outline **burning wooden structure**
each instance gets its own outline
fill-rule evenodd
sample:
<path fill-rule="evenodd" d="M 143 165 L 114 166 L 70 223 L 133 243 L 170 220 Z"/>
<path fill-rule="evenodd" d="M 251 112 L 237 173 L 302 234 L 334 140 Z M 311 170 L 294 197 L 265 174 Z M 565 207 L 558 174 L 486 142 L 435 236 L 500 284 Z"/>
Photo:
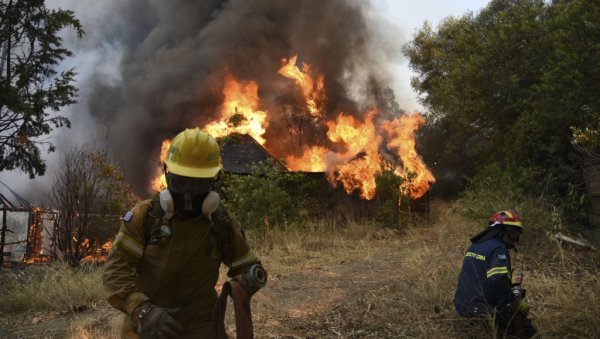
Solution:
<path fill-rule="evenodd" d="M 223 76 L 222 101 L 214 118 L 204 123 L 201 127 L 214 137 L 228 140 L 233 135 L 247 135 L 249 142 L 242 142 L 241 155 L 254 155 L 244 152 L 244 148 L 257 149 L 259 145 L 267 153 L 271 153 L 278 159 L 285 159 L 286 168 L 295 172 L 326 172 L 331 183 L 335 186 L 342 185 L 348 194 L 358 191 L 362 199 L 371 200 L 375 194 L 375 178 L 381 171 L 382 163 L 389 164 L 396 175 L 404 179 L 399 191 L 409 190 L 410 199 L 416 200 L 426 194 L 435 179 L 416 151 L 414 135 L 417 129 L 425 123 L 425 119 L 417 113 L 408 114 L 398 111 L 391 112 L 367 104 L 362 110 L 357 106 L 348 111 L 333 109 L 326 103 L 333 98 L 326 93 L 324 74 L 304 62 L 299 68 L 297 55 L 283 60 L 276 74 L 288 80 L 288 86 L 299 95 L 287 104 L 284 99 L 276 109 L 260 96 L 258 83 L 253 80 L 241 80 L 225 70 Z M 224 144 L 222 154 L 226 172 L 230 168 L 232 173 L 249 172 L 249 166 L 238 160 L 236 146 Z M 167 185 L 162 174 L 158 169 L 151 186 L 154 191 L 159 191 Z M 162 144 L 159 161 L 164 160 L 171 141 L 167 138 Z M 276 132 L 268 133 L 270 128 Z"/>
<path fill-rule="evenodd" d="M 0 263 L 4 266 L 11 263 L 45 261 L 56 258 L 58 249 L 55 247 L 54 236 L 57 226 L 57 212 L 52 210 L 36 207 L 23 198 L 4 183 L 0 181 L 0 208 L 2 212 L 2 222 L 0 234 Z"/>
<path fill-rule="evenodd" d="M 261 163 L 272 162 L 277 170 L 281 172 L 288 172 L 286 166 L 279 161 L 267 150 L 251 136 L 247 134 L 233 133 L 227 136 L 219 138 L 218 141 L 220 147 L 224 172 L 234 174 L 252 174 L 252 165 L 257 165 Z"/>

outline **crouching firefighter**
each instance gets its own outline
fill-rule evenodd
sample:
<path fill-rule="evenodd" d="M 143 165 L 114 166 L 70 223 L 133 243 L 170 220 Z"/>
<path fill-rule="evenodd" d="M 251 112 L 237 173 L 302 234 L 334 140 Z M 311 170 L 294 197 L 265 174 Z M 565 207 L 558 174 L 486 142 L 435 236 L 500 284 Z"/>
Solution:
<path fill-rule="evenodd" d="M 525 296 L 525 292 L 521 287 L 522 275 L 518 278 L 516 284 L 511 284 L 512 278 L 512 270 L 509 249 L 514 249 L 520 238 L 523 228 L 521 217 L 517 212 L 510 210 L 495 213 L 490 219 L 486 229 L 470 239 L 472 243 L 465 254 L 454 299 L 455 308 L 459 315 L 469 318 L 479 318 L 492 317 L 495 321 L 496 328 L 501 336 L 515 336 L 521 338 L 527 338 L 533 336 L 536 332 L 531 321 L 527 316 L 529 308 Z"/>
<path fill-rule="evenodd" d="M 223 299 L 230 293 L 234 299 L 238 329 L 238 337 L 252 338 L 252 326 L 249 303 L 253 294 L 266 284 L 267 276 L 259 260 L 246 241 L 240 225 L 220 204 L 219 194 L 210 190 L 212 182 L 222 168 L 219 146 L 210 135 L 196 128 L 183 131 L 172 140 L 165 162 L 167 188 L 151 199 L 140 202 L 122 218 L 122 224 L 106 263 L 103 278 L 104 285 L 108 292 L 110 305 L 126 314 L 121 334 L 123 338 L 203 338 L 226 337 L 225 333 L 216 333 L 218 326 L 213 324 L 213 310 L 218 317 L 217 296 L 215 289 L 221 263 L 228 266 L 228 276 L 232 279 L 224 285 Z"/>

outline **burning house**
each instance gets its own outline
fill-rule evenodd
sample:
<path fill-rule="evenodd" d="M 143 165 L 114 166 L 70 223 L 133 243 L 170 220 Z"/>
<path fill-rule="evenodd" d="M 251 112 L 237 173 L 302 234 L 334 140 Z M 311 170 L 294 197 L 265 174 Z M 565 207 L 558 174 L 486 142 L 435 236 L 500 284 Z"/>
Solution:
<path fill-rule="evenodd" d="M 0 235 L 0 252 L 2 255 L 2 265 L 19 262 L 24 262 L 45 261 L 50 259 L 56 257 L 57 249 L 54 242 L 54 234 L 57 223 L 57 215 L 55 211 L 34 207 L 31 203 L 24 199 L 3 182 L 0 182 L 0 208 L 2 212 L 2 225 Z"/>
<path fill-rule="evenodd" d="M 257 165 L 261 163 L 272 162 L 278 171 L 285 172 L 289 170 L 253 138 L 246 134 L 233 133 L 225 137 L 223 137 L 218 140 L 222 156 L 223 170 L 225 173 L 238 174 L 252 174 L 252 165 Z"/>
<path fill-rule="evenodd" d="M 113 28 L 96 27 L 97 45 L 120 46 L 120 59 L 113 78 L 104 78 L 102 73 L 96 74 L 87 99 L 91 116 L 109 127 L 111 148 L 117 161 L 124 164 L 124 170 L 138 195 L 147 196 L 161 186 L 162 167 L 156 165 L 163 158 L 172 137 L 185 128 L 201 127 L 216 138 L 226 138 L 234 133 L 249 136 L 276 159 L 283 159 L 289 171 L 324 172 L 330 183 L 366 200 L 374 199 L 375 179 L 383 164 L 389 164 L 405 183 L 397 188 L 415 199 L 423 196 L 435 179 L 415 150 L 414 132 L 426 122 L 419 113 L 407 114 L 396 101 L 391 86 L 393 75 L 390 67 L 399 54 L 396 48 L 378 34 L 379 22 L 374 21 L 365 2 L 341 0 L 322 1 L 310 0 L 288 1 L 221 1 L 191 2 L 176 0 L 167 3 L 115 2 L 115 11 L 109 11 L 112 22 L 119 26 L 121 34 L 115 37 Z M 225 168 L 247 171 L 247 166 L 237 162 L 224 145 Z"/>
<path fill-rule="evenodd" d="M 384 162 L 395 167 L 396 174 L 406 179 L 400 190 L 415 200 L 427 193 L 429 186 L 435 179 L 416 151 L 414 132 L 426 121 L 418 114 L 403 114 L 388 120 L 378 108 L 370 108 L 361 119 L 340 111 L 332 120 L 325 120 L 324 103 L 328 100 L 322 84 L 323 76 L 311 74 L 311 66 L 304 64 L 301 70 L 296 64 L 296 55 L 288 60 L 284 59 L 278 74 L 292 81 L 302 94 L 301 104 L 291 108 L 287 138 L 278 139 L 289 145 L 291 138 L 301 141 L 288 151 L 282 150 L 277 142 L 269 142 L 268 112 L 260 109 L 261 104 L 257 84 L 251 81 L 244 83 L 228 74 L 223 90 L 223 101 L 219 117 L 203 126 L 210 134 L 221 140 L 225 171 L 249 173 L 251 163 L 272 158 L 272 152 L 285 159 L 287 168 L 292 171 L 311 172 L 325 172 L 333 186 L 342 185 L 348 194 L 359 192 L 361 199 L 372 200 L 375 195 L 375 178 Z M 164 173 L 156 174 L 152 186 L 155 191 L 165 186 Z M 163 161 L 171 141 L 167 138 L 162 144 L 159 163 Z M 315 133 L 311 129 L 322 130 L 321 135 L 313 139 L 301 134 Z M 295 125 L 306 124 L 305 130 Z"/>

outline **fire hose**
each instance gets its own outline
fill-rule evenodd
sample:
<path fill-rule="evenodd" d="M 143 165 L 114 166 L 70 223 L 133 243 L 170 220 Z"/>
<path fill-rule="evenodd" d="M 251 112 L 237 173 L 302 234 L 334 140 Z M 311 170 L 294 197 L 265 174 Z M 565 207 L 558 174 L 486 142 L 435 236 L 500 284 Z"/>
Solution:
<path fill-rule="evenodd" d="M 243 274 L 239 280 L 232 280 L 224 283 L 213 312 L 213 327 L 215 338 L 220 339 L 228 339 L 224 322 L 227 305 L 228 296 L 231 296 L 233 300 L 236 326 L 236 339 L 253 339 L 253 329 L 250 302 L 252 295 L 261 288 L 266 285 L 267 275 L 265 271 L 259 263 L 252 266 Z"/>

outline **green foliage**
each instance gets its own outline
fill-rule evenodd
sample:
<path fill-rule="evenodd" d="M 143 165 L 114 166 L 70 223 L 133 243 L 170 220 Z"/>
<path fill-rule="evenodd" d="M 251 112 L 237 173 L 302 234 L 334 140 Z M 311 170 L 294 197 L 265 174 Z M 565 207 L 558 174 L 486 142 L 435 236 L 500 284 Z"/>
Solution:
<path fill-rule="evenodd" d="M 513 209 L 520 213 L 524 222 L 524 226 L 527 230 L 537 234 L 545 234 L 550 231 L 559 231 L 563 229 L 565 224 L 564 217 L 564 206 L 557 205 L 542 195 L 535 197 L 528 194 L 518 178 L 514 178 L 512 174 L 493 164 L 485 167 L 479 174 L 470 180 L 469 187 L 462 198 L 465 207 L 462 212 L 467 217 L 480 222 L 484 222 L 495 213 L 502 210 Z"/>
<path fill-rule="evenodd" d="M 262 228 L 267 220 L 271 226 L 286 222 L 299 217 L 300 213 L 304 206 L 305 199 L 308 194 L 315 186 L 315 182 L 301 173 L 282 172 L 277 170 L 277 166 L 272 161 L 253 166 L 251 175 L 245 175 L 227 174 L 223 180 L 223 188 L 226 198 L 226 207 L 238 217 L 243 225 L 249 228 Z"/>
<path fill-rule="evenodd" d="M 395 173 L 394 167 L 384 163 L 381 166 L 381 172 L 378 173 L 375 178 L 376 188 L 375 201 L 376 199 L 375 219 L 380 223 L 388 227 L 397 226 L 400 220 L 400 209 L 401 197 L 400 186 L 404 179 Z"/>
<path fill-rule="evenodd" d="M 570 127 L 573 135 L 573 144 L 582 149 L 587 153 L 600 154 L 600 114 L 593 111 L 588 105 L 581 108 L 585 113 L 586 124 L 582 127 Z"/>
<path fill-rule="evenodd" d="M 30 177 L 44 174 L 46 166 L 40 155 L 40 146 L 45 145 L 49 151 L 54 151 L 54 145 L 38 138 L 50 133 L 53 128 L 70 127 L 70 121 L 65 117 L 47 112 L 58 111 L 61 107 L 74 103 L 77 90 L 72 84 L 75 74 L 72 69 L 59 73 L 54 69 L 61 60 L 72 55 L 70 51 L 62 47 L 62 40 L 58 35 L 63 28 L 72 28 L 80 38 L 83 33 L 80 23 L 73 15 L 72 11 L 47 9 L 44 0 L 9 0 L 0 2 L 0 91 L 0 171 L 18 168 L 28 173 Z"/>
<path fill-rule="evenodd" d="M 594 80 L 600 77 L 600 26 L 597 19 L 600 15 L 600 3 L 592 1 L 559 1 L 525 0 L 521 1 L 493 0 L 477 15 L 470 13 L 458 18 L 448 18 L 435 29 L 426 24 L 403 49 L 417 75 L 411 84 L 421 95 L 421 101 L 429 109 L 428 126 L 421 131 L 420 150 L 439 181 L 458 188 L 467 182 L 462 178 L 475 176 L 486 165 L 494 164 L 527 181 L 519 183 L 529 195 L 537 196 L 545 194 L 558 203 L 574 187 L 581 189 L 581 161 L 572 142 L 572 129 L 595 131 L 597 127 L 589 124 L 582 106 L 596 112 L 600 109 L 600 82 Z"/>

